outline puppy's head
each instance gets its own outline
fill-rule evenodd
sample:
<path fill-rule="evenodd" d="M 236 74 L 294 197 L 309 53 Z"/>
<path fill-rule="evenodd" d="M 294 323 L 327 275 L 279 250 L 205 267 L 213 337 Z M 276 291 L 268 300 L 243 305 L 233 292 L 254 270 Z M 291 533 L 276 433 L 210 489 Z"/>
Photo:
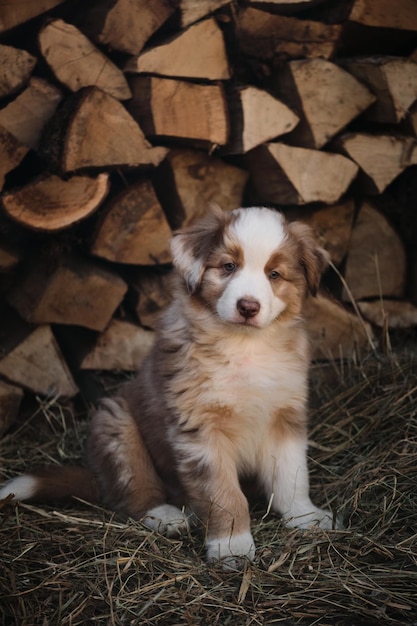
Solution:
<path fill-rule="evenodd" d="M 309 226 L 298 223 L 288 224 L 280 213 L 272 209 L 252 207 L 229 212 L 213 209 L 206 217 L 192 225 L 175 233 L 171 246 L 174 265 L 186 284 L 189 294 L 199 300 L 223 322 L 247 327 L 264 328 L 276 319 L 291 319 L 300 315 L 305 296 L 309 293 L 315 295 L 319 285 L 321 275 L 328 263 L 328 254 L 316 245 Z"/>

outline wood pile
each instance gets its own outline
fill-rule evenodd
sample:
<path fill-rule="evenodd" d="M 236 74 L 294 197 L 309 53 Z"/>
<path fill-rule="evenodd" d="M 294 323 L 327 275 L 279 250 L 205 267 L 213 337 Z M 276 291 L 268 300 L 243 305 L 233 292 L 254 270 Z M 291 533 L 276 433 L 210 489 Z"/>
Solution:
<path fill-rule="evenodd" d="M 374 327 L 417 325 L 417 269 L 415 204 L 417 191 L 417 0 L 220 0 L 43 0 L 0 2 L 0 288 L 2 293 L 0 343 L 0 434 L 11 424 L 25 393 L 72 398 L 81 391 L 92 401 L 97 391 L 88 372 L 132 369 L 150 347 L 156 312 L 170 300 L 167 290 L 170 265 L 169 239 L 173 230 L 203 214 L 211 202 L 228 209 L 255 204 L 277 207 L 290 218 L 310 222 L 320 241 L 329 251 L 335 268 L 325 277 L 333 298 L 321 296 L 309 304 L 307 316 L 316 358 L 349 358 L 371 345 Z"/>

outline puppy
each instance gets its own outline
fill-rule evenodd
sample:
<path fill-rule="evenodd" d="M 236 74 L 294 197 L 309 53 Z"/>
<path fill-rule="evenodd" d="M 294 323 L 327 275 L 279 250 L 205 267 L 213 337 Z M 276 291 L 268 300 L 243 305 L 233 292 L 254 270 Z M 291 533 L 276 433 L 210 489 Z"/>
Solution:
<path fill-rule="evenodd" d="M 254 477 L 274 512 L 279 512 L 287 526 L 305 528 L 315 525 L 332 528 L 332 514 L 315 506 L 310 499 L 306 453 L 307 443 L 307 386 L 309 350 L 302 318 L 304 300 L 317 291 L 321 274 L 328 264 L 328 254 L 316 245 L 309 228 L 299 223 L 287 223 L 279 212 L 265 208 L 248 208 L 225 212 L 214 210 L 202 220 L 176 233 L 171 243 L 175 271 L 172 303 L 162 314 L 153 349 L 142 364 L 138 376 L 121 390 L 119 396 L 104 400 L 92 419 L 87 454 L 89 468 L 53 468 L 13 479 L 0 490 L 0 498 L 12 493 L 17 500 L 75 496 L 98 501 L 141 521 L 151 529 L 173 535 L 186 530 L 188 509 L 206 526 L 207 559 L 222 559 L 226 569 L 238 566 L 242 556 L 252 560 L 255 552 L 247 500 L 241 488 L 241 479 Z"/>

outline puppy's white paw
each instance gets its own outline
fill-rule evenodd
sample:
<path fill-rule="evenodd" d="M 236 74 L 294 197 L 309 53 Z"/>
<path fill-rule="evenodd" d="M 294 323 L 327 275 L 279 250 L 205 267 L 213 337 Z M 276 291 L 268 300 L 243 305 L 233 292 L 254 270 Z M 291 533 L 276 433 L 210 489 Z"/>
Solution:
<path fill-rule="evenodd" d="M 287 527 L 295 528 L 306 529 L 316 526 L 325 529 L 330 530 L 334 528 L 333 519 L 333 515 L 330 511 L 318 508 L 313 505 L 311 507 L 307 508 L 303 512 L 291 513 L 286 514 L 283 519 Z M 336 528 L 342 528 L 340 521 L 336 520 Z"/>
<path fill-rule="evenodd" d="M 145 526 L 151 530 L 156 531 L 169 537 L 174 537 L 184 533 L 188 530 L 188 522 L 186 514 L 175 506 L 168 504 L 164 504 L 150 509 L 141 521 Z"/>
<path fill-rule="evenodd" d="M 206 544 L 208 561 L 221 560 L 223 569 L 227 571 L 242 569 L 245 559 L 252 561 L 255 555 L 255 546 L 253 538 L 250 532 L 245 532 L 238 534 L 219 538 L 207 539 Z"/>

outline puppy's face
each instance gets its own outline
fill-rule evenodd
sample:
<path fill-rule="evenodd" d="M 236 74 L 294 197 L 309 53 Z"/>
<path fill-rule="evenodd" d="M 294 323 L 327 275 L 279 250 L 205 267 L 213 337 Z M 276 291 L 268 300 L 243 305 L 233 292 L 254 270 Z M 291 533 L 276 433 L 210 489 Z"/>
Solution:
<path fill-rule="evenodd" d="M 327 264 L 327 254 L 315 244 L 309 228 L 301 224 L 287 224 L 281 214 L 276 211 L 264 208 L 236 209 L 229 213 L 215 212 L 196 224 L 177 233 L 173 238 L 172 249 L 174 264 L 186 283 L 190 294 L 195 296 L 224 323 L 249 327 L 264 328 L 277 319 L 290 319 L 299 315 L 307 292 L 316 293 L 321 274 Z"/>

